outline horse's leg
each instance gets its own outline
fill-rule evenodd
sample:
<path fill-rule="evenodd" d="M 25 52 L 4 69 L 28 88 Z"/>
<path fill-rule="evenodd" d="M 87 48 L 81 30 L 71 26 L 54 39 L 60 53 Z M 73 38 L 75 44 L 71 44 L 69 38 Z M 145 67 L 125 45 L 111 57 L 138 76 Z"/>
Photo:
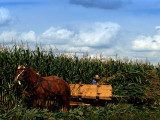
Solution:
<path fill-rule="evenodd" d="M 42 107 L 44 110 L 45 106 L 45 99 L 42 95 L 40 98 Z"/>
<path fill-rule="evenodd" d="M 34 109 L 37 105 L 37 98 L 34 98 Z"/>
<path fill-rule="evenodd" d="M 69 106 L 70 100 L 69 102 L 68 96 L 63 95 L 62 98 L 62 100 L 63 104 L 62 102 L 63 106 L 63 110 L 65 113 L 66 109 L 69 109 L 70 104 Z"/>
<path fill-rule="evenodd" d="M 58 109 L 62 109 L 62 108 L 63 104 L 62 106 L 63 101 L 62 103 L 62 97 L 59 95 L 57 95 L 56 98 L 56 103 L 58 103 Z"/>

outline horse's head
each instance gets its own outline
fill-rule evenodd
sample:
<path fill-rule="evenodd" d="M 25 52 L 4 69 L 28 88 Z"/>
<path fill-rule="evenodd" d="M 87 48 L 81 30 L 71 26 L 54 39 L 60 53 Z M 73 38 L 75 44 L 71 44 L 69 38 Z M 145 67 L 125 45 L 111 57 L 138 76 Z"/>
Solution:
<path fill-rule="evenodd" d="M 32 69 L 28 67 L 23 67 L 25 66 L 18 65 L 17 72 L 16 70 L 16 75 L 14 79 L 14 83 L 21 85 L 21 82 L 26 83 L 34 82 L 41 76 Z"/>
<path fill-rule="evenodd" d="M 20 85 L 21 85 L 22 80 L 26 79 L 25 78 L 26 73 L 28 70 L 27 71 L 26 67 L 19 65 L 18 66 L 14 80 L 14 83 L 18 84 L 17 83 Z"/>

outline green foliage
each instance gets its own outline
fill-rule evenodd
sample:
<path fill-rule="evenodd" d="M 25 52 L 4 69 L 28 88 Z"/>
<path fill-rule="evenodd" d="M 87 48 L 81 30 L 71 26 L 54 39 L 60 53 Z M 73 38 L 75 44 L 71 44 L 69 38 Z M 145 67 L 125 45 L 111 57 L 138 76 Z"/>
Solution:
<path fill-rule="evenodd" d="M 116 60 L 116 61 L 111 59 L 103 62 L 102 61 L 101 59 L 92 59 L 88 57 L 80 58 L 79 59 L 76 55 L 69 57 L 64 54 L 54 54 L 52 50 L 48 51 L 42 50 L 38 47 L 34 50 L 30 50 L 29 48 L 25 49 L 20 47 L 19 49 L 16 44 L 11 48 L 4 47 L 1 51 L 0 54 L 0 72 L 1 84 L 0 89 L 4 92 L 8 92 L 9 90 L 7 89 L 14 89 L 14 86 L 11 88 L 15 74 L 18 64 L 31 67 L 32 68 L 38 73 L 42 75 L 43 76 L 55 75 L 60 77 L 65 80 L 69 83 L 77 83 L 81 82 L 84 84 L 90 84 L 92 80 L 94 75 L 97 74 L 101 77 L 112 77 L 109 82 L 105 83 L 112 85 L 113 89 L 113 94 L 125 96 L 133 96 L 136 98 L 144 98 L 145 96 L 145 92 L 144 92 L 150 84 L 147 80 L 146 74 L 148 70 L 150 70 L 154 69 L 154 66 L 141 63 L 133 63 L 132 61 L 128 62 L 123 62 L 120 60 Z M 159 67 L 157 67 L 157 70 L 159 70 Z"/>
<path fill-rule="evenodd" d="M 79 107 L 69 111 L 70 112 L 48 112 L 45 108 L 44 110 L 34 109 L 28 109 L 24 106 L 23 105 L 22 101 L 20 101 L 12 107 L 9 111 L 1 108 L 0 111 L 0 119 L 17 120 L 21 119 L 24 120 L 30 119 L 33 120 L 76 120 L 98 120 L 96 119 L 103 120 L 120 120 L 142 120 L 146 119 L 153 120 L 158 120 L 160 116 L 160 109 L 158 108 L 154 108 L 150 109 L 144 106 L 140 108 L 135 107 L 137 106 L 129 105 L 120 105 L 122 104 L 111 106 L 110 104 L 106 104 L 106 106 L 102 107 L 93 107 L 91 106 L 85 107 L 82 105 L 79 106 Z"/>
<path fill-rule="evenodd" d="M 15 89 L 16 89 L 13 82 L 16 70 L 18 65 L 28 66 L 34 69 L 35 71 L 43 76 L 55 75 L 60 77 L 69 83 L 77 83 L 81 82 L 84 84 L 90 84 L 92 80 L 94 75 L 97 74 L 101 77 L 106 77 L 108 80 L 103 83 L 112 85 L 113 89 L 113 96 L 115 95 L 127 97 L 135 102 L 146 101 L 147 98 L 159 100 L 158 93 L 155 93 L 158 96 L 148 96 L 154 94 L 153 88 L 159 89 L 160 85 L 159 80 L 160 72 L 160 66 L 156 67 L 156 68 L 152 65 L 129 61 L 128 62 L 124 62 L 120 60 L 115 60 L 111 59 L 103 61 L 100 59 L 92 59 L 88 57 L 80 58 L 75 55 L 71 57 L 69 57 L 64 54 L 55 54 L 53 50 L 47 51 L 43 50 L 38 47 L 34 50 L 27 48 L 18 48 L 16 45 L 11 48 L 4 47 L 0 49 L 0 89 L 1 93 L 0 95 L 0 99 L 2 103 L 0 110 L 0 118 L 5 119 L 46 119 L 50 118 L 57 119 L 61 119 L 65 118 L 66 120 L 75 119 L 73 120 L 94 119 L 129 119 L 133 119 L 133 120 L 150 118 L 155 119 L 154 115 L 160 117 L 158 112 L 154 112 L 150 110 L 146 109 L 142 111 L 132 106 L 128 106 L 124 107 L 118 106 L 111 107 L 110 105 L 107 105 L 103 108 L 88 107 L 84 110 L 82 106 L 69 112 L 59 112 L 49 113 L 44 110 L 27 109 L 22 98 L 21 94 L 16 92 Z M 155 71 L 156 77 L 156 81 L 150 71 Z M 159 107 L 159 101 L 155 104 Z"/>

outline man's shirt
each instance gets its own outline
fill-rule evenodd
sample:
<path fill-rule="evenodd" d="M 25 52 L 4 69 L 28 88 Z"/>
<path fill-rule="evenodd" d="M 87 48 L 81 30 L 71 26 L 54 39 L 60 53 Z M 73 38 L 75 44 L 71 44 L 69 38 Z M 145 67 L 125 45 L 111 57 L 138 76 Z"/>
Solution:
<path fill-rule="evenodd" d="M 91 84 L 93 85 L 97 85 L 98 82 L 95 80 L 93 80 Z"/>

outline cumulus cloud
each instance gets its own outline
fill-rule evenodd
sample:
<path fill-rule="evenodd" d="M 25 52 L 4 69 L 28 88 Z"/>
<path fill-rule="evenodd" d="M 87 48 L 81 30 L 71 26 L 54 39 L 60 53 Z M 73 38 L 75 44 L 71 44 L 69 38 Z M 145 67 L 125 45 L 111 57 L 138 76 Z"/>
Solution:
<path fill-rule="evenodd" d="M 156 26 L 155 28 L 156 30 L 160 30 L 160 26 Z"/>
<path fill-rule="evenodd" d="M 36 42 L 37 38 L 36 40 L 36 35 L 34 31 L 24 32 L 21 33 L 16 31 L 5 31 L 0 34 L 0 39 L 1 43 L 3 41 L 6 43 L 8 43 L 12 41 L 12 40 L 15 41 L 19 42 L 22 41 L 32 42 Z"/>
<path fill-rule="evenodd" d="M 156 26 L 155 28 L 157 31 L 157 33 L 156 34 L 152 36 L 148 36 L 140 35 L 136 37 L 136 38 L 132 43 L 132 48 L 133 50 L 144 51 L 151 51 L 160 50 L 160 26 Z"/>
<path fill-rule="evenodd" d="M 42 46 L 47 48 L 51 46 L 56 47 L 61 50 L 64 50 L 76 52 L 87 52 L 94 53 L 98 51 L 101 53 L 101 51 L 106 51 L 106 49 L 111 49 L 116 43 L 116 41 L 117 35 L 120 30 L 120 25 L 116 24 L 118 23 L 106 22 L 97 22 L 97 23 L 81 25 L 75 29 L 72 29 L 68 27 L 59 28 L 53 27 L 51 27 L 43 32 L 42 34 L 38 35 L 33 31 L 24 32 L 10 31 L 5 31 L 1 33 L 0 34 L 0 42 L 2 43 L 3 39 L 6 42 L 10 42 L 11 40 L 22 41 L 26 41 L 29 43 L 41 43 Z"/>
<path fill-rule="evenodd" d="M 74 32 L 75 31 L 71 31 L 65 28 L 56 28 L 52 27 L 50 28 L 43 33 L 42 34 L 39 38 L 39 39 L 41 42 L 46 41 L 49 43 L 54 44 L 64 44 L 69 43 L 69 41 L 73 38 Z"/>
<path fill-rule="evenodd" d="M 44 42 L 42 41 L 47 41 L 47 43 L 52 44 L 70 44 L 71 46 L 80 47 L 92 47 L 90 48 L 97 47 L 109 47 L 113 45 L 114 44 L 112 44 L 115 39 L 117 34 L 120 29 L 120 27 L 118 24 L 109 22 L 105 22 L 103 23 L 96 23 L 88 25 L 87 25 L 84 27 L 82 27 L 77 30 L 72 30 L 65 28 L 56 28 L 52 27 L 47 30 L 39 37 L 39 41 Z"/>
<path fill-rule="evenodd" d="M 98 47 L 110 47 L 114 44 L 112 44 L 115 39 L 117 34 L 120 29 L 120 26 L 118 24 L 109 22 L 105 22 L 103 23 L 95 23 L 91 25 L 84 29 L 82 29 L 77 33 L 79 34 L 75 34 L 75 36 L 74 41 L 75 45 L 79 46 L 83 46 Z"/>
<path fill-rule="evenodd" d="M 10 23 L 12 19 L 10 13 L 8 9 L 0 7 L 0 26 L 5 25 Z"/>
<path fill-rule="evenodd" d="M 94 8 L 109 9 L 116 9 L 120 8 L 124 5 L 129 3 L 130 2 L 125 2 L 121 0 L 70 0 L 71 5 L 72 4 L 81 5 L 88 8 Z"/>

